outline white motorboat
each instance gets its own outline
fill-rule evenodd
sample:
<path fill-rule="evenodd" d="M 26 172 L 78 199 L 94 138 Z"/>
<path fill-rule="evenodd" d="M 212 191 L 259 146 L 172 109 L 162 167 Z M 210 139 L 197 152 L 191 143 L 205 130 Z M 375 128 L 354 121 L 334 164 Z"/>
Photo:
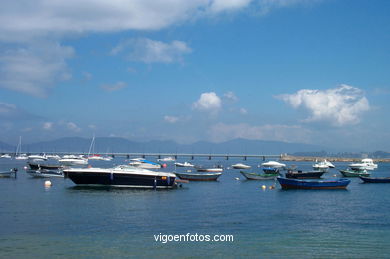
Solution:
<path fill-rule="evenodd" d="M 327 161 L 320 161 L 322 162 L 317 162 L 311 166 L 314 168 L 312 169 L 325 172 L 328 171 L 329 167 L 329 165 L 325 162 Z"/>
<path fill-rule="evenodd" d="M 36 170 L 28 169 L 27 168 L 26 173 L 35 178 L 43 178 L 58 177 L 63 178 L 64 176 L 63 172 L 61 170 L 49 169 L 42 169 Z"/>
<path fill-rule="evenodd" d="M 276 161 L 267 161 L 269 162 L 262 163 L 261 166 L 265 167 L 278 168 L 286 167 L 286 164 L 280 163 Z"/>
<path fill-rule="evenodd" d="M 166 157 L 159 159 L 156 161 L 163 162 L 171 162 L 175 161 L 175 158 L 171 157 Z"/>
<path fill-rule="evenodd" d="M 30 160 L 47 160 L 47 157 L 44 155 L 29 155 L 28 158 Z"/>
<path fill-rule="evenodd" d="M 238 163 L 231 166 L 231 167 L 235 169 L 250 169 L 251 167 L 251 166 L 240 163 Z"/>
<path fill-rule="evenodd" d="M 82 165 L 87 165 L 88 163 L 88 159 L 83 158 L 79 157 L 74 157 L 76 158 L 64 158 L 57 161 L 63 165 L 67 166 Z"/>
<path fill-rule="evenodd" d="M 374 163 L 372 159 L 368 158 L 366 158 L 361 160 L 361 163 L 355 163 L 349 164 L 349 167 L 353 170 L 373 170 L 378 168 L 378 165 Z"/>
<path fill-rule="evenodd" d="M 175 166 L 180 167 L 194 167 L 194 165 L 188 162 L 181 163 L 177 162 L 176 161 Z"/>
<path fill-rule="evenodd" d="M 0 158 L 4 158 L 8 159 L 13 158 L 8 154 L 4 154 L 0 156 Z"/>

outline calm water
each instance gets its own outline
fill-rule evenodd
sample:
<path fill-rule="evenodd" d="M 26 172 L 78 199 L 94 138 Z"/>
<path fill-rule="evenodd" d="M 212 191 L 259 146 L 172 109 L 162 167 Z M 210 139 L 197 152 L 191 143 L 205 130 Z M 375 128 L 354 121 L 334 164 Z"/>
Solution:
<path fill-rule="evenodd" d="M 0 160 L 0 171 L 15 167 L 20 169 L 17 179 L 0 179 L 0 258 L 123 258 L 134 257 L 154 258 L 158 257 L 171 258 L 223 257 L 302 258 L 390 258 L 390 184 L 362 184 L 360 179 L 353 179 L 347 190 L 281 190 L 279 186 L 273 189 L 262 190 L 261 185 L 271 186 L 274 181 L 245 181 L 236 169 L 225 170 L 218 182 L 192 182 L 178 189 L 157 191 L 149 190 L 78 188 L 68 179 L 51 179 L 53 187 L 44 188 L 44 179 L 32 179 L 22 169 L 25 163 L 9 160 Z M 155 241 L 154 236 L 160 234 L 234 234 L 234 242 L 169 242 L 165 244 Z M 220 162 L 226 166 L 243 161 L 230 159 L 221 161 L 196 160 L 192 163 L 205 165 Z M 373 176 L 390 176 L 390 164 L 381 163 Z M 310 168 L 311 163 L 295 163 L 303 170 Z M 263 161 L 249 160 L 244 163 L 255 166 Z M 331 177 L 339 173 L 334 169 L 324 176 Z M 110 166 L 107 162 L 94 162 L 99 166 Z M 336 167 L 342 169 L 346 164 L 336 163 Z M 119 164 L 124 162 L 116 159 L 113 163 Z M 174 170 L 170 166 L 165 170 Z"/>

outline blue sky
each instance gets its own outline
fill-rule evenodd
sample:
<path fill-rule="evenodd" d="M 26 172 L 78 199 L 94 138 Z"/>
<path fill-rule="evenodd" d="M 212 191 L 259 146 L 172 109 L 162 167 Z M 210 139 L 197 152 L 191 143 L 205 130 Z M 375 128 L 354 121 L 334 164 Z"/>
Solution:
<path fill-rule="evenodd" d="M 390 95 L 390 1 L 333 0 L 229 0 L 109 1 L 105 3 L 97 0 L 52 2 L 37 0 L 32 6 L 29 1 L 5 1 L 0 13 L 0 141 L 16 144 L 20 135 L 26 143 L 68 136 L 116 136 L 141 141 L 156 139 L 174 140 L 181 143 L 190 143 L 201 140 L 219 142 L 237 138 L 275 140 L 316 144 L 343 150 L 390 150 L 390 122 L 388 114 Z"/>

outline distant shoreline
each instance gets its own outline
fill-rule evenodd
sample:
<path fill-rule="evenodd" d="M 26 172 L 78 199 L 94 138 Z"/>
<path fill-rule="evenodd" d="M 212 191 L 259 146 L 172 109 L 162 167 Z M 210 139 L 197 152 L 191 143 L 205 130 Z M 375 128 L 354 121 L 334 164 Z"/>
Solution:
<path fill-rule="evenodd" d="M 328 161 L 333 162 L 359 162 L 363 159 L 361 158 L 353 158 L 333 157 L 324 157 L 304 156 L 298 156 L 286 155 L 282 155 L 280 159 L 282 161 L 295 161 L 299 162 L 304 161 L 311 161 L 313 162 L 317 160 L 317 161 L 321 161 L 325 159 Z M 374 162 L 390 162 L 390 158 L 379 158 L 377 159 L 373 159 Z"/>

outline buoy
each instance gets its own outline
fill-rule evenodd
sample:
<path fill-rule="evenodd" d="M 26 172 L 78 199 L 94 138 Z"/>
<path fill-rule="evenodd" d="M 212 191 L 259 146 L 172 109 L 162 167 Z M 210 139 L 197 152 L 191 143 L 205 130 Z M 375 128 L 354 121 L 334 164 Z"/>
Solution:
<path fill-rule="evenodd" d="M 337 177 L 336 173 L 335 175 L 334 173 L 333 177 Z"/>
<path fill-rule="evenodd" d="M 44 184 L 45 186 L 46 187 L 50 187 L 52 185 L 51 181 L 47 180 L 47 182 L 46 180 Z"/>
<path fill-rule="evenodd" d="M 165 164 L 162 164 L 162 167 L 165 168 L 167 167 L 167 164 L 163 163 Z"/>
<path fill-rule="evenodd" d="M 23 167 L 25 171 L 26 170 L 29 168 L 26 166 Z"/>
<path fill-rule="evenodd" d="M 270 188 L 268 189 L 274 189 L 276 187 L 272 185 L 268 187 Z"/>
<path fill-rule="evenodd" d="M 262 189 L 265 190 L 266 189 L 266 185 L 262 185 Z"/>
<path fill-rule="evenodd" d="M 240 180 L 240 178 L 236 177 L 235 180 Z"/>

